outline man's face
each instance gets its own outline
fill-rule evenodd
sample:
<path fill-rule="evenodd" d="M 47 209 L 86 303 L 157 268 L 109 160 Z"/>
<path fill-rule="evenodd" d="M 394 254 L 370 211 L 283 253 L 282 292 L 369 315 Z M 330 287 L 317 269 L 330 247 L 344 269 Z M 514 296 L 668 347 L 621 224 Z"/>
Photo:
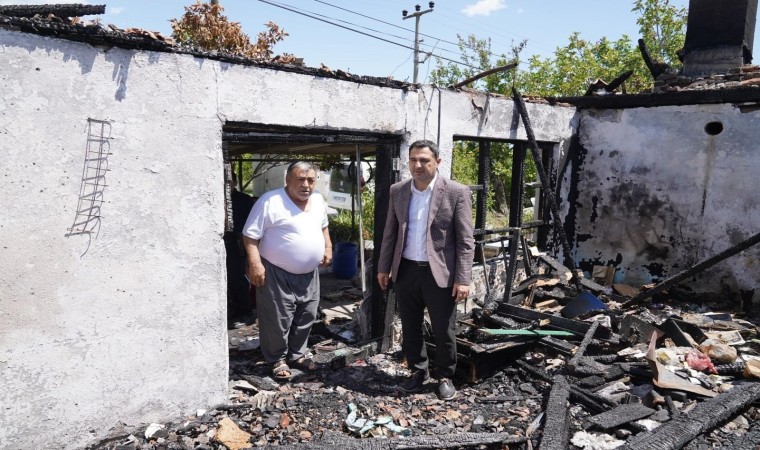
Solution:
<path fill-rule="evenodd" d="M 294 168 L 286 177 L 286 189 L 291 198 L 301 201 L 307 201 L 314 189 L 316 178 L 316 174 L 314 170 L 299 170 L 298 168 Z"/>
<path fill-rule="evenodd" d="M 429 147 L 415 147 L 409 151 L 409 169 L 413 178 L 416 182 L 426 186 L 428 184 L 432 181 L 435 176 L 438 166 L 441 160 L 435 157 Z"/>

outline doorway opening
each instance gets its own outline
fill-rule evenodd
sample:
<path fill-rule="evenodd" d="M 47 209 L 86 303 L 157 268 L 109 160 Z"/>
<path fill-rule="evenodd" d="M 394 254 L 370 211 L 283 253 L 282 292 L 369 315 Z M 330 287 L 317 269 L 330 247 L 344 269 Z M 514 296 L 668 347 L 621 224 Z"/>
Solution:
<path fill-rule="evenodd" d="M 323 197 L 328 207 L 328 227 L 333 245 L 333 265 L 320 269 L 321 298 L 319 319 L 312 330 L 314 345 L 321 339 L 353 345 L 382 336 L 385 313 L 382 295 L 376 285 L 376 254 L 373 249 L 379 247 L 387 208 L 390 185 L 398 179 L 398 170 L 394 168 L 393 159 L 398 157 L 401 137 L 397 135 L 354 131 L 288 127 L 244 122 L 227 122 L 223 127 L 223 145 L 226 186 L 225 192 L 226 206 L 225 246 L 227 250 L 228 306 L 228 330 L 236 330 L 255 325 L 255 293 L 245 275 L 247 257 L 242 244 L 242 227 L 255 200 L 267 191 L 283 187 L 287 168 L 290 163 L 300 161 L 312 163 L 318 168 L 316 189 Z"/>

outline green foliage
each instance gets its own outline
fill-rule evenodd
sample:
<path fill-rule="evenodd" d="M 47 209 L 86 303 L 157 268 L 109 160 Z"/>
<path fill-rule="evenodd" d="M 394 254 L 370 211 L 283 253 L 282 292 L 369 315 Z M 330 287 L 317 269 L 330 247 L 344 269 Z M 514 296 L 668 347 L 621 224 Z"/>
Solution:
<path fill-rule="evenodd" d="M 544 58 L 533 56 L 527 60 L 527 70 L 512 70 L 490 75 L 469 86 L 489 92 L 510 95 L 511 87 L 515 86 L 523 94 L 545 97 L 583 95 L 590 83 L 598 79 L 609 82 L 630 69 L 635 73 L 624 84 L 628 93 L 647 91 L 653 83 L 639 50 L 637 41 L 625 35 L 615 40 L 603 38 L 595 42 L 584 39 L 576 32 L 569 36 L 567 45 L 556 48 L 552 57 Z M 669 0 L 634 0 L 632 12 L 636 14 L 639 33 L 644 40 L 653 59 L 669 64 L 676 69 L 680 64 L 678 53 L 684 44 L 687 10 L 670 4 Z M 491 55 L 491 39 L 477 39 L 473 34 L 465 39 L 458 35 L 462 62 L 476 68 L 463 67 L 452 63 L 444 64 L 439 59 L 436 68 L 431 74 L 431 82 L 443 86 L 452 85 L 473 75 L 510 62 L 521 62 L 520 55 L 526 45 L 525 40 L 512 46 L 509 59 L 504 55 Z"/>
<path fill-rule="evenodd" d="M 242 56 L 259 61 L 271 61 L 273 52 L 272 48 L 276 43 L 282 41 L 288 34 L 275 23 L 270 21 L 265 24 L 267 29 L 259 33 L 256 41 L 252 42 L 248 36 L 243 32 L 240 23 L 231 21 L 223 13 L 224 9 L 218 0 L 207 2 L 196 0 L 194 4 L 186 7 L 184 15 L 179 19 L 171 19 L 172 36 L 179 46 L 189 48 L 195 47 L 208 51 L 217 51 L 229 54 Z M 282 63 L 292 62 L 295 58 L 291 55 L 286 54 L 276 58 Z"/>
<path fill-rule="evenodd" d="M 354 219 L 352 219 L 352 210 L 339 210 L 338 214 L 329 217 L 329 228 L 330 234 L 333 244 L 341 242 L 358 242 L 359 213 L 357 209 Z M 374 238 L 374 213 L 375 209 L 374 182 L 366 184 L 362 192 L 362 235 L 365 240 L 370 240 Z"/>
<path fill-rule="evenodd" d="M 634 73 L 625 83 L 626 92 L 634 93 L 651 89 L 652 79 L 640 53 L 637 41 L 625 35 L 615 40 L 603 38 L 596 42 L 584 40 L 578 32 L 569 36 L 567 45 L 556 49 L 552 57 L 544 58 L 533 56 L 527 60 L 527 70 L 509 70 L 487 76 L 468 86 L 488 92 L 509 95 L 513 86 L 523 94 L 543 97 L 583 95 L 590 83 L 598 79 L 609 82 L 631 69 Z M 684 42 L 687 14 L 686 9 L 673 6 L 668 0 L 633 0 L 632 12 L 636 14 L 640 35 L 645 42 L 652 58 L 677 68 L 680 64 L 678 53 Z M 473 68 L 437 61 L 437 67 L 431 72 L 431 82 L 440 86 L 450 86 L 481 72 L 513 62 L 521 63 L 520 55 L 526 45 L 525 41 L 512 45 L 509 59 L 504 55 L 491 55 L 491 39 L 477 39 L 473 34 L 464 39 L 459 35 L 460 60 Z M 490 217 L 502 215 L 507 211 L 512 174 L 512 148 L 510 144 L 491 142 L 492 165 L 487 204 Z M 478 143 L 461 141 L 455 143 L 452 164 L 452 178 L 466 184 L 477 184 L 478 156 Z M 526 158 L 525 182 L 537 180 L 535 164 L 529 154 Z M 526 204 L 534 194 L 532 188 L 525 191 Z"/>

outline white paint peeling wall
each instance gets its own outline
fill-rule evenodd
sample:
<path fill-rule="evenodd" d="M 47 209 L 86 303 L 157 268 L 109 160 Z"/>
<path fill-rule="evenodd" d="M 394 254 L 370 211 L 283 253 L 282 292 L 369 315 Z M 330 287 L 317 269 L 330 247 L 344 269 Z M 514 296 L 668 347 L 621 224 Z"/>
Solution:
<path fill-rule="evenodd" d="M 389 133 L 402 136 L 404 143 L 438 134 L 438 94 L 428 87 L 419 93 L 198 59 L 193 56 L 117 49 L 102 50 L 83 44 L 0 29 L 0 197 L 3 207 L 0 223 L 0 448 L 79 448 L 111 433 L 120 423 L 132 426 L 174 418 L 225 400 L 227 387 L 226 288 L 223 241 L 224 209 L 221 128 L 226 120 L 289 126 Z M 484 112 L 474 106 L 485 97 L 443 91 L 440 129 L 446 174 L 450 169 L 451 137 L 460 135 L 513 139 L 511 99 L 491 99 Z M 110 152 L 98 234 L 66 236 L 76 214 L 85 150 L 88 118 L 110 121 Z M 573 109 L 530 105 L 539 139 L 564 142 L 571 133 Z"/>
<path fill-rule="evenodd" d="M 581 145 L 588 151 L 581 166 L 576 207 L 577 261 L 618 264 L 616 280 L 634 285 L 651 281 L 654 274 L 660 277 L 673 275 L 744 240 L 760 231 L 760 202 L 757 195 L 760 164 L 758 141 L 760 122 L 760 111 L 741 112 L 734 104 L 720 104 L 615 110 L 583 111 L 579 130 Z M 697 277 L 696 283 L 688 283 L 697 290 L 743 292 L 760 300 L 760 249 L 754 248 L 721 263 Z M 705 127 L 708 122 L 721 122 L 724 128 L 720 134 L 712 136 L 706 133 Z"/>

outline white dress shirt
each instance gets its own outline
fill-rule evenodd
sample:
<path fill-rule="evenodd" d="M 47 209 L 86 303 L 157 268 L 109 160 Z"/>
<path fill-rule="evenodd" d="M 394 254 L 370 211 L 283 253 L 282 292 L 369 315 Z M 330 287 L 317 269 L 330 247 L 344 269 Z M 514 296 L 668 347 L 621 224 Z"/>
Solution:
<path fill-rule="evenodd" d="M 412 193 L 409 204 L 406 237 L 402 257 L 409 260 L 418 261 L 428 261 L 429 259 L 427 254 L 426 245 L 428 230 L 428 217 L 433 187 L 437 179 L 437 172 L 434 178 L 423 191 L 418 190 L 415 186 L 414 180 L 410 184 Z"/>

